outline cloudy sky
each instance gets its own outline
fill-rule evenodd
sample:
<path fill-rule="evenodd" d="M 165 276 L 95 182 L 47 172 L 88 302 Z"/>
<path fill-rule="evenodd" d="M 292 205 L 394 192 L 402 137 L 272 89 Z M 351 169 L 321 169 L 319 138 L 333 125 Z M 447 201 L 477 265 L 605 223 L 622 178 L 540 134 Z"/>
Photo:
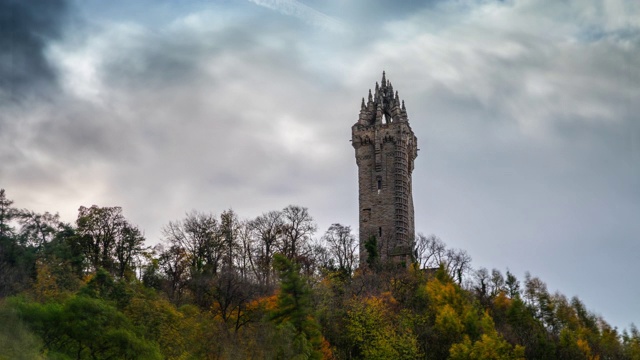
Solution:
<path fill-rule="evenodd" d="M 231 207 L 245 219 L 292 204 L 308 206 L 322 233 L 334 221 L 357 228 L 356 167 L 349 129 L 357 119 L 361 99 L 379 80 L 383 69 L 404 100 L 420 149 L 413 176 L 417 231 L 440 236 L 449 246 L 466 250 L 473 257 L 473 266 L 511 270 L 522 280 L 527 270 L 547 283 L 550 290 L 581 298 L 589 308 L 621 328 L 640 321 L 640 282 L 635 277 L 640 270 L 640 4 L 634 0 L 451 0 L 394 2 L 379 0 L 84 0 L 0 0 L 0 185 L 17 207 L 58 213 L 67 221 L 74 221 L 79 205 L 122 206 L 126 217 L 144 230 L 150 243 L 159 242 L 161 227 L 193 209 L 218 213 Z"/>

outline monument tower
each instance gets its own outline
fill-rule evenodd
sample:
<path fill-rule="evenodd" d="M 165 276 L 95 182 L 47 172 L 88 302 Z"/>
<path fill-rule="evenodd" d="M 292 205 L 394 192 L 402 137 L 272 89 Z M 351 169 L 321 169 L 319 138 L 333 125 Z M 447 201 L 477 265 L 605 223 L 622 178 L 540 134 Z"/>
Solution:
<path fill-rule="evenodd" d="M 368 102 L 363 97 L 358 121 L 352 126 L 352 144 L 355 149 L 356 161 L 358 168 L 359 196 L 359 237 L 361 266 L 366 263 L 368 254 L 365 248 L 365 243 L 375 237 L 377 242 L 379 258 L 382 262 L 389 261 L 408 264 L 411 258 L 415 233 L 411 177 L 417 152 L 417 140 L 409 124 L 405 106 L 383 72 L 381 84 L 376 83 L 374 94 L 369 89 Z"/>

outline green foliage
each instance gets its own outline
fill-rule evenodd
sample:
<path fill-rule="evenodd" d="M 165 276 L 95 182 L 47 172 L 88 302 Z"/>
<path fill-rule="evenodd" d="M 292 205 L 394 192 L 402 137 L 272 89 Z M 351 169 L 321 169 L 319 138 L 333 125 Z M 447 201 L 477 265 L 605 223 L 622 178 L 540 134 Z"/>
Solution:
<path fill-rule="evenodd" d="M 190 213 L 182 222 L 170 223 L 165 229 L 166 248 L 160 245 L 147 252 L 141 232 L 126 222 L 119 208 L 81 207 L 76 226 L 59 222 L 58 216 L 17 209 L 0 189 L 0 359 L 227 359 L 250 358 L 277 359 L 574 359 L 640 359 L 640 334 L 634 326 L 620 333 L 591 311 L 577 298 L 568 299 L 560 293 L 549 293 L 544 282 L 527 274 L 522 284 L 511 272 L 476 270 L 474 283 L 466 275 L 470 259 L 463 250 L 449 251 L 436 236 L 422 240 L 421 264 L 440 264 L 440 268 L 427 270 L 415 263 L 410 268 L 380 265 L 377 239 L 374 235 L 363 245 L 368 254 L 366 268 L 355 269 L 355 246 L 348 227 L 333 224 L 324 239 L 332 248 L 308 243 L 316 227 L 305 208 L 291 206 L 280 212 L 269 212 L 249 222 L 240 222 L 232 211 L 223 212 L 219 220 L 210 214 Z M 143 270 L 140 280 L 135 270 Z"/>
<path fill-rule="evenodd" d="M 15 310 L 7 307 L 2 304 L 0 307 L 0 360 L 22 360 L 45 359 L 40 354 L 39 350 L 42 348 L 42 341 L 26 327 L 24 323 L 19 318 Z"/>
<path fill-rule="evenodd" d="M 367 259 L 366 261 L 369 268 L 374 268 L 378 261 L 378 257 L 379 257 L 377 240 L 376 236 L 373 235 L 365 242 L 364 246 L 367 253 Z"/>
<path fill-rule="evenodd" d="M 280 290 L 276 308 L 271 312 L 270 319 L 274 322 L 283 326 L 294 330 L 293 345 L 297 353 L 293 358 L 308 359 L 318 359 L 322 357 L 320 350 L 322 343 L 322 336 L 319 330 L 319 325 L 312 315 L 310 300 L 310 290 L 305 281 L 299 274 L 299 267 L 294 263 L 281 254 L 276 254 L 273 260 L 274 268 L 278 273 L 280 280 Z"/>
<path fill-rule="evenodd" d="M 80 289 L 79 294 L 85 295 L 94 298 L 106 300 L 113 302 L 121 309 L 127 305 L 132 296 L 132 291 L 125 281 L 121 280 L 116 281 L 106 270 L 101 268 L 93 275 L 92 275 L 86 285 Z"/>
<path fill-rule="evenodd" d="M 102 300 L 81 296 L 74 296 L 60 303 L 54 302 L 49 302 L 42 304 L 18 298 L 11 299 L 12 308 L 16 309 L 25 323 L 42 339 L 44 345 L 42 351 L 54 355 L 66 356 L 79 359 L 104 359 L 108 358 L 129 359 L 157 359 L 161 358 L 157 345 L 144 339 L 138 331 L 124 315 L 115 308 Z"/>

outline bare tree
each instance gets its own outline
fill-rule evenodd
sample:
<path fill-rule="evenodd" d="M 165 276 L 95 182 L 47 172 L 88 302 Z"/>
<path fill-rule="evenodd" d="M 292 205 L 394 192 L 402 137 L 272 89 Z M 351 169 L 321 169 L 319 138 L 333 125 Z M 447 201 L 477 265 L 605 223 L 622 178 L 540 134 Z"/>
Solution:
<path fill-rule="evenodd" d="M 250 259 L 254 274 L 260 283 L 267 286 L 272 285 L 272 273 L 271 264 L 273 255 L 281 245 L 281 239 L 284 225 L 282 212 L 277 211 L 270 211 L 259 216 L 252 221 L 249 226 L 254 234 L 253 248 L 252 255 Z"/>
<path fill-rule="evenodd" d="M 434 235 L 425 236 L 419 232 L 415 242 L 415 257 L 419 264 L 420 268 L 437 268 L 443 262 L 446 252 L 446 246 L 442 240 Z"/>
<path fill-rule="evenodd" d="M 189 279 L 189 263 L 188 256 L 184 248 L 177 245 L 173 245 L 160 253 L 159 260 L 159 266 L 167 281 L 163 283 L 163 288 L 172 302 L 176 304 L 180 304 L 187 284 Z"/>
<path fill-rule="evenodd" d="M 353 271 L 358 263 L 358 243 L 349 226 L 346 226 L 336 223 L 331 225 L 322 238 L 328 245 L 329 252 L 336 262 L 339 269 L 347 274 L 351 275 Z"/>
<path fill-rule="evenodd" d="M 418 234 L 415 244 L 415 256 L 421 268 L 435 268 L 442 266 L 452 278 L 461 284 L 465 275 L 471 270 L 471 258 L 464 250 L 447 248 L 444 242 L 433 234 L 427 237 L 422 234 Z"/>
<path fill-rule="evenodd" d="M 244 280 L 248 280 L 255 277 L 253 273 L 252 261 L 253 239 L 251 225 L 250 221 L 243 220 L 238 222 L 237 237 L 237 255 L 234 259 L 234 263 L 239 272 L 242 279 Z"/>
<path fill-rule="evenodd" d="M 220 228 L 215 215 L 198 212 L 195 211 L 187 214 L 186 218 L 181 221 L 175 222 L 171 222 L 163 228 L 163 234 L 167 243 L 171 246 L 179 246 L 185 250 L 190 261 L 192 276 L 205 273 L 214 274 L 218 272 L 224 253 L 225 244 L 220 232 Z"/>
<path fill-rule="evenodd" d="M 281 251 L 288 259 L 295 259 L 302 254 L 301 250 L 305 249 L 309 249 L 308 244 L 313 234 L 317 231 L 317 227 L 309 213 L 307 208 L 293 205 L 290 205 L 282 210 L 283 226 L 283 239 Z"/>
<path fill-rule="evenodd" d="M 224 246 L 223 265 L 227 270 L 234 268 L 234 258 L 240 251 L 239 237 L 242 225 L 239 220 L 236 214 L 233 210 L 230 209 L 223 212 L 220 216 L 220 232 Z"/>

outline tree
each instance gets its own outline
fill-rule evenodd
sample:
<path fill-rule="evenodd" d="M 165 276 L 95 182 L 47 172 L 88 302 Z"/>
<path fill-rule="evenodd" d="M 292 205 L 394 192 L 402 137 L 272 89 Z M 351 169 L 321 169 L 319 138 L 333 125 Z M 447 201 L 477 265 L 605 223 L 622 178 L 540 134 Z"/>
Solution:
<path fill-rule="evenodd" d="M 126 270 L 134 268 L 133 259 L 142 253 L 144 239 L 137 227 L 129 224 L 122 214 L 122 207 L 99 207 L 94 204 L 91 208 L 80 206 L 78 217 L 76 221 L 79 238 L 79 245 L 88 262 L 90 272 L 102 267 L 118 278 L 124 277 Z"/>
<path fill-rule="evenodd" d="M 145 240 L 142 234 L 138 228 L 126 223 L 121 230 L 121 232 L 117 238 L 114 247 L 114 253 L 116 261 L 116 276 L 123 279 L 127 273 L 134 270 L 134 261 L 136 257 L 142 254 L 145 249 L 143 245 Z"/>
<path fill-rule="evenodd" d="M 322 239 L 328 244 L 328 250 L 337 263 L 338 269 L 346 274 L 350 276 L 355 269 L 358 263 L 358 257 L 357 253 L 358 249 L 358 244 L 356 238 L 351 232 L 351 227 L 335 223 L 329 227 Z"/>
<path fill-rule="evenodd" d="M 175 304 L 181 304 L 183 295 L 189 280 L 189 260 L 185 249 L 177 245 L 173 245 L 160 253 L 158 260 L 159 266 L 165 277 L 165 282 L 162 287 L 169 298 L 169 300 Z"/>
<path fill-rule="evenodd" d="M 12 225 L 18 214 L 18 210 L 12 207 L 13 201 L 7 199 L 4 189 L 0 189 L 0 297 L 15 293 L 26 288 L 35 270 L 35 250 L 22 245 L 15 233 L 15 229 Z"/>
<path fill-rule="evenodd" d="M 418 348 L 417 339 L 403 315 L 395 313 L 392 308 L 397 308 L 397 302 L 386 292 L 380 296 L 374 296 L 361 299 L 354 299 L 348 303 L 348 307 L 345 326 L 349 347 L 349 357 L 360 359 L 413 359 L 420 358 L 420 352 Z"/>
<path fill-rule="evenodd" d="M 20 227 L 19 235 L 21 243 L 22 243 L 28 246 L 32 246 L 39 250 L 53 239 L 55 235 L 60 229 L 62 225 L 58 214 L 53 215 L 48 212 L 40 214 L 25 209 L 18 212 L 17 216 Z"/>
<path fill-rule="evenodd" d="M 14 309 L 6 306 L 0 306 L 0 359 L 24 360 L 45 359 L 45 356 L 39 353 L 42 346 L 42 342 L 40 338 L 28 329 L 25 323 L 20 320 L 18 312 Z"/>
<path fill-rule="evenodd" d="M 212 283 L 222 267 L 222 261 L 225 255 L 225 240 L 222 234 L 219 223 L 215 215 L 195 211 L 190 213 L 181 221 L 169 223 L 163 230 L 166 243 L 172 247 L 184 249 L 189 265 L 189 277 L 188 286 L 197 305 L 204 309 L 212 305 L 211 293 Z"/>
<path fill-rule="evenodd" d="M 471 269 L 471 258 L 464 250 L 447 248 L 443 241 L 434 235 L 431 235 L 427 237 L 422 234 L 418 234 L 415 243 L 415 256 L 421 268 L 429 268 L 433 269 L 437 268 L 441 265 L 443 265 L 448 274 L 460 284 L 463 282 L 463 278 Z"/>
<path fill-rule="evenodd" d="M 364 247 L 367 253 L 367 257 L 366 260 L 367 264 L 370 269 L 375 269 L 377 266 L 379 258 L 378 243 L 376 235 L 371 235 L 367 241 L 365 242 Z"/>
<path fill-rule="evenodd" d="M 231 269 L 225 269 L 217 276 L 213 282 L 213 293 L 214 305 L 212 308 L 213 313 L 219 316 L 225 324 L 237 332 L 250 320 L 246 313 L 248 305 L 256 292 L 254 287 L 249 283 L 241 278 L 236 272 Z"/>
<path fill-rule="evenodd" d="M 224 245 L 223 266 L 228 270 L 233 268 L 237 252 L 240 253 L 240 249 L 239 238 L 242 224 L 239 221 L 236 214 L 233 210 L 230 209 L 222 212 L 220 216 L 220 231 Z"/>
<path fill-rule="evenodd" d="M 299 273 L 299 267 L 293 262 L 281 254 L 274 255 L 274 268 L 278 273 L 280 280 L 280 289 L 278 296 L 276 308 L 272 312 L 270 317 L 272 321 L 282 326 L 291 326 L 294 331 L 294 346 L 297 354 L 302 355 L 310 359 L 319 359 L 323 357 L 321 351 L 323 340 L 318 323 L 312 315 L 311 306 L 310 290 L 304 280 Z"/>
<path fill-rule="evenodd" d="M 251 260 L 252 267 L 259 282 L 263 285 L 268 286 L 272 286 L 271 275 L 271 263 L 273 255 L 280 244 L 281 238 L 283 231 L 284 224 L 281 212 L 275 211 L 270 211 L 255 218 L 249 225 L 255 235 Z"/>
<path fill-rule="evenodd" d="M 283 240 L 281 248 L 281 252 L 290 259 L 297 259 L 299 255 L 304 255 L 301 252 L 308 244 L 312 235 L 317 231 L 317 227 L 309 213 L 307 208 L 299 206 L 290 205 L 282 210 L 283 226 Z"/>
<path fill-rule="evenodd" d="M 17 299 L 13 300 L 13 307 L 17 309 L 25 322 L 29 325 L 32 330 L 42 338 L 45 352 L 54 358 L 96 359 L 161 359 L 157 345 L 145 340 L 138 331 L 124 315 L 115 308 L 102 300 L 81 296 L 74 296 L 61 303 L 51 302 L 40 304 Z"/>
<path fill-rule="evenodd" d="M 10 206 L 13 204 L 12 200 L 7 199 L 6 194 L 4 189 L 0 189 L 0 239 L 9 237 L 13 235 L 13 229 L 10 224 L 16 215 L 17 211 Z"/>
<path fill-rule="evenodd" d="M 181 221 L 175 222 L 171 222 L 163 228 L 163 234 L 167 243 L 172 246 L 178 246 L 185 249 L 187 255 L 190 262 L 192 278 L 202 274 L 216 274 L 219 270 L 224 253 L 225 242 L 222 236 L 220 236 L 220 227 L 215 215 L 194 211 L 187 214 L 186 218 Z"/>

